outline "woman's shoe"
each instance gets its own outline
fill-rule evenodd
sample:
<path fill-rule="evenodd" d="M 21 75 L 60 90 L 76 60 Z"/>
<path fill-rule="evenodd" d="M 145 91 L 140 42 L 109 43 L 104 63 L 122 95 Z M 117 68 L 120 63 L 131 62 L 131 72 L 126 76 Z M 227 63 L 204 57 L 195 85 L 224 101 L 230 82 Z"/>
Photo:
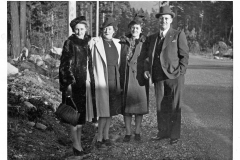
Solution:
<path fill-rule="evenodd" d="M 73 148 L 73 152 L 74 156 L 82 156 L 86 153 L 82 150 L 83 151 L 80 151 L 74 147 Z"/>
<path fill-rule="evenodd" d="M 141 141 L 141 137 L 140 134 L 135 134 L 135 138 L 134 136 L 135 141 Z"/>
<path fill-rule="evenodd" d="M 171 145 L 175 144 L 180 140 L 176 138 L 174 139 L 170 139 L 170 143 Z"/>
<path fill-rule="evenodd" d="M 151 137 L 151 140 L 161 140 L 169 138 L 168 136 L 154 136 L 156 137 Z"/>
<path fill-rule="evenodd" d="M 131 135 L 125 135 L 124 140 L 123 138 L 123 142 L 129 142 L 131 138 Z"/>
<path fill-rule="evenodd" d="M 167 132 L 160 132 L 156 135 L 158 136 L 152 137 L 151 136 L 151 140 L 159 140 L 168 139 L 169 138 L 168 134 L 165 133 Z"/>
<path fill-rule="evenodd" d="M 113 142 L 109 139 L 103 139 L 103 143 L 107 146 L 112 146 L 113 144 Z"/>
<path fill-rule="evenodd" d="M 101 141 L 97 141 L 95 144 L 95 145 L 97 149 L 102 149 L 106 148 L 103 142 Z"/>

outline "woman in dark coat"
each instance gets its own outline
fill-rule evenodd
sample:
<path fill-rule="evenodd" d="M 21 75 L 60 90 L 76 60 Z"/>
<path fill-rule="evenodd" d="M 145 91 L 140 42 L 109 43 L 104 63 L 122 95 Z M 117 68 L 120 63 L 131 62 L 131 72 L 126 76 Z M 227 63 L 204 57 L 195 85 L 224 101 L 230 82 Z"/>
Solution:
<path fill-rule="evenodd" d="M 59 71 L 60 90 L 62 91 L 62 98 L 63 102 L 67 102 L 68 97 L 72 97 L 73 101 L 75 104 L 80 115 L 79 121 L 77 126 L 71 126 L 71 133 L 73 140 L 73 149 L 74 155 L 80 156 L 84 154 L 83 149 L 81 143 L 81 137 L 82 125 L 85 124 L 86 120 L 89 121 L 96 120 L 96 108 L 95 104 L 94 79 L 91 54 L 88 44 L 91 38 L 89 35 L 86 35 L 88 24 L 84 16 L 80 16 L 71 21 L 70 25 L 74 33 L 65 41 L 63 48 L 62 55 L 60 61 L 61 61 Z"/>
<path fill-rule="evenodd" d="M 144 62 L 141 58 L 141 48 L 147 37 L 142 34 L 142 27 L 143 19 L 142 21 L 143 16 L 137 15 L 134 19 L 128 26 L 131 32 L 128 36 L 123 36 L 120 40 L 121 48 L 120 81 L 121 87 L 123 91 L 123 106 L 122 110 L 124 117 L 125 124 L 126 130 L 126 134 L 123 140 L 125 142 L 129 142 L 131 137 L 131 126 L 132 116 L 135 115 L 135 140 L 140 142 L 141 138 L 140 136 L 141 128 L 141 124 L 143 115 L 148 113 L 148 95 L 149 85 L 148 80 L 144 80 Z"/>

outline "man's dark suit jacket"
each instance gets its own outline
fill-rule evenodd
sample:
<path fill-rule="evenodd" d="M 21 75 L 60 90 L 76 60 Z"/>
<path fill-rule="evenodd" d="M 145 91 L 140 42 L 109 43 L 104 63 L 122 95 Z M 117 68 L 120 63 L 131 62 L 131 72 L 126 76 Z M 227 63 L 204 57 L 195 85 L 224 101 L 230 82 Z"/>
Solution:
<path fill-rule="evenodd" d="M 170 28 L 167 33 L 162 47 L 162 50 L 160 54 L 160 60 L 162 68 L 164 72 L 169 79 L 173 79 L 177 78 L 180 74 L 185 74 L 188 63 L 189 55 L 189 46 L 188 48 L 186 37 L 184 32 L 183 31 L 181 32 Z M 149 36 L 143 46 L 141 56 L 143 56 L 143 59 L 147 57 L 148 63 L 149 64 L 147 70 L 150 71 L 151 76 L 152 74 L 152 68 L 155 51 L 157 41 L 157 37 L 158 37 L 160 33 L 159 32 Z"/>

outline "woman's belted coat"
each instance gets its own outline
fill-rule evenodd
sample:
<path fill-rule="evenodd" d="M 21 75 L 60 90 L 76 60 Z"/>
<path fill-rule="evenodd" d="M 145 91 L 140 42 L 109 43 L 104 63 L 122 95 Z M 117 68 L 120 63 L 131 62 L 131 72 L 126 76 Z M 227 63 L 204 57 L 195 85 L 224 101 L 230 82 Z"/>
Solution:
<path fill-rule="evenodd" d="M 124 36 L 120 39 L 121 48 L 121 52 L 120 77 L 120 82 L 121 88 L 123 91 L 123 98 L 122 102 L 123 106 L 122 111 L 123 114 L 147 114 L 148 112 L 148 104 L 149 82 L 144 77 L 145 62 L 143 58 L 142 57 L 141 52 L 142 46 L 146 39 L 146 37 L 145 36 L 141 34 L 139 39 L 134 41 L 131 37 L 131 33 L 130 35 Z"/>
<path fill-rule="evenodd" d="M 93 62 L 93 67 L 95 82 L 95 90 L 96 100 L 97 116 L 100 117 L 109 117 L 110 115 L 109 96 L 108 77 L 108 73 L 106 55 L 104 48 L 103 40 L 102 37 L 96 37 L 92 38 L 89 44 L 91 51 Z M 119 39 L 114 38 L 112 39 L 117 49 L 119 56 L 120 57 L 121 46 L 119 43 Z M 118 65 L 120 62 L 120 58 L 118 60 Z M 120 91 L 120 85 L 119 87 L 119 93 Z"/>

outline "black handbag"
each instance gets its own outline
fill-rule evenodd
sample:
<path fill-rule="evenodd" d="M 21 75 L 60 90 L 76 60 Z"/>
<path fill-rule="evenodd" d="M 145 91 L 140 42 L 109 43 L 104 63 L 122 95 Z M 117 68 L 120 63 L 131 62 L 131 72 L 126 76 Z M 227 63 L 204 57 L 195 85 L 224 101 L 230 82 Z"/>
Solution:
<path fill-rule="evenodd" d="M 55 113 L 57 117 L 61 122 L 69 124 L 73 126 L 76 126 L 78 122 L 80 115 L 80 113 L 78 113 L 77 108 L 71 97 L 66 97 L 65 100 L 65 102 L 61 103 L 58 107 Z"/>

